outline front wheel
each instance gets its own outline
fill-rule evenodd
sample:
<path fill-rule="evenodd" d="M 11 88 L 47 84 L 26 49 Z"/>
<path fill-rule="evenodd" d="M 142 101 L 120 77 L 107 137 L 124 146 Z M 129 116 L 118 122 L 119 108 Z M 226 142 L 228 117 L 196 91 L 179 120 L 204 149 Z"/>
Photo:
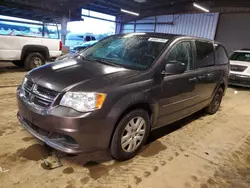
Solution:
<path fill-rule="evenodd" d="M 43 56 L 39 53 L 30 53 L 25 59 L 24 66 L 25 64 L 25 69 L 27 70 L 31 70 L 38 67 L 43 65 L 45 64 L 45 60 Z"/>
<path fill-rule="evenodd" d="M 224 90 L 220 87 L 216 92 L 211 102 L 207 108 L 206 107 L 206 112 L 209 114 L 213 115 L 214 114 L 218 111 L 219 107 L 220 107 L 223 96 Z"/>
<path fill-rule="evenodd" d="M 125 115 L 120 121 L 114 133 L 111 143 L 111 155 L 116 159 L 121 161 L 130 159 L 131 158 L 135 156 L 145 143 L 147 139 L 150 129 L 150 119 L 148 114 L 145 110 L 137 109 L 139 110 L 134 110 Z"/>

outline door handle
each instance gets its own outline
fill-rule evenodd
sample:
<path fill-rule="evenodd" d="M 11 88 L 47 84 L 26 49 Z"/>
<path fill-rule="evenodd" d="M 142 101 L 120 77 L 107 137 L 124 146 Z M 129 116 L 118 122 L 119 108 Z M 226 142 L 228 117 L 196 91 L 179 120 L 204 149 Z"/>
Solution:
<path fill-rule="evenodd" d="M 207 77 L 210 79 L 214 77 L 216 75 L 214 73 L 210 73 L 206 75 L 208 76 Z"/>
<path fill-rule="evenodd" d="M 206 78 L 206 76 L 204 75 L 202 75 L 197 77 L 201 80 L 202 80 Z"/>
<path fill-rule="evenodd" d="M 189 80 L 190 83 L 193 83 L 197 81 L 197 78 L 195 77 L 191 78 Z"/>

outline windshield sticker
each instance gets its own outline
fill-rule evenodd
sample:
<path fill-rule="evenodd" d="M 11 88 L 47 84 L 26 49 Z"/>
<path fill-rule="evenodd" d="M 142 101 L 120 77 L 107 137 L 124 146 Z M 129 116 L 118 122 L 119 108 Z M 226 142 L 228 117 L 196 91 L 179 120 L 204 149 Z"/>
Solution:
<path fill-rule="evenodd" d="M 166 43 L 168 40 L 169 39 L 157 38 L 149 38 L 148 41 L 162 43 Z"/>

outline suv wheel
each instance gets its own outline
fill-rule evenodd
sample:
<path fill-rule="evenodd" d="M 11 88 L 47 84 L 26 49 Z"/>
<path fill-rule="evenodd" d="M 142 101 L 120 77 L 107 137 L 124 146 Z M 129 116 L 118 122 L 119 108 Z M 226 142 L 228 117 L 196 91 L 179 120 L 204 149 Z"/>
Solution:
<path fill-rule="evenodd" d="M 135 156 L 145 143 L 147 139 L 149 133 L 150 127 L 150 121 L 148 113 L 144 110 L 139 110 L 139 109 L 130 112 L 123 117 L 120 121 L 114 133 L 111 144 L 111 154 L 115 159 L 123 161 L 131 158 Z"/>
<path fill-rule="evenodd" d="M 34 69 L 35 68 L 36 68 L 45 64 L 45 60 L 43 56 L 39 53 L 33 53 L 29 54 L 25 59 L 25 62 L 24 63 L 25 69 L 30 70 Z"/>
<path fill-rule="evenodd" d="M 216 92 L 211 102 L 207 108 L 206 107 L 206 111 L 208 114 L 212 114 L 211 115 L 216 113 L 218 110 L 221 104 L 221 103 L 223 96 L 224 90 L 220 87 Z"/>

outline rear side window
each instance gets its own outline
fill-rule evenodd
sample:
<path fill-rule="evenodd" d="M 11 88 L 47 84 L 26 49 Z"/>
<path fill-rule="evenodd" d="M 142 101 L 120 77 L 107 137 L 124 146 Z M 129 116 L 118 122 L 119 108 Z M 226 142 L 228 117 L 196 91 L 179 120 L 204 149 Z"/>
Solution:
<path fill-rule="evenodd" d="M 196 46 L 196 57 L 195 68 L 199 68 L 208 67 L 214 65 L 214 51 L 213 44 L 209 42 L 205 42 L 197 41 L 195 42 Z"/>
<path fill-rule="evenodd" d="M 229 63 L 228 56 L 226 50 L 221 45 L 215 44 L 215 50 L 216 64 L 219 65 L 224 65 Z"/>

